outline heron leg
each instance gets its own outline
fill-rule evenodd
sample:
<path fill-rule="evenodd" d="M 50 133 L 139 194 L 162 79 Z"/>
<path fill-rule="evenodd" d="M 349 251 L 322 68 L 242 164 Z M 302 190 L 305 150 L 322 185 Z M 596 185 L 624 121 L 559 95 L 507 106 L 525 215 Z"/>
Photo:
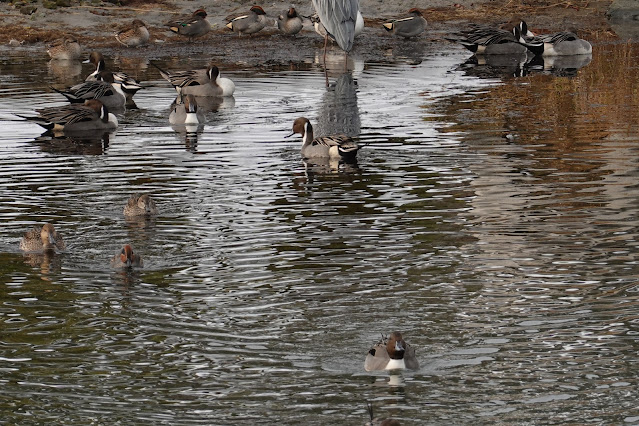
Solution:
<path fill-rule="evenodd" d="M 325 75 L 326 85 L 326 87 L 329 87 L 328 73 L 327 71 L 326 58 L 327 48 L 328 34 L 325 35 L 324 53 L 323 58 Z"/>

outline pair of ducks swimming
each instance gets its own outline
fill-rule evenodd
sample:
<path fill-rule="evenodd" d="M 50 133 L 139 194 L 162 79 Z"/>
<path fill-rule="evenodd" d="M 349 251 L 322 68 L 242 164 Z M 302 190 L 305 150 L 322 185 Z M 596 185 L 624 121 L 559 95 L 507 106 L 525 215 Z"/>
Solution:
<path fill-rule="evenodd" d="M 496 28 L 483 25 L 470 25 L 467 29 L 445 39 L 459 43 L 477 55 L 518 55 L 525 54 L 529 51 L 536 55 L 543 56 L 557 56 L 586 55 L 592 53 L 592 47 L 589 42 L 578 37 L 574 32 L 564 31 L 551 34 L 536 35 L 529 31 L 527 23 L 523 20 L 516 24 L 509 23 L 502 28 Z"/>
<path fill-rule="evenodd" d="M 63 237 L 57 232 L 52 224 L 47 223 L 40 227 L 35 226 L 30 230 L 25 233 L 20 243 L 20 249 L 26 252 L 33 253 L 53 253 L 56 251 L 64 251 L 66 247 Z M 135 194 L 129 198 L 123 212 L 125 217 L 129 218 L 148 217 L 154 216 L 158 214 L 158 210 L 154 201 L 148 194 Z M 131 245 L 126 244 L 116 254 L 111 260 L 111 266 L 117 268 L 140 267 L 144 265 L 141 257 L 133 251 Z"/>

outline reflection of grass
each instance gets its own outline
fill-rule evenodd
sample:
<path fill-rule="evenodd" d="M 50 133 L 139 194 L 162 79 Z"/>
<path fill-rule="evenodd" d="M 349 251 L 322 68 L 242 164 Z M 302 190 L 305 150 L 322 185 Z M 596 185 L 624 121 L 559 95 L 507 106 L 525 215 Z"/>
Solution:
<path fill-rule="evenodd" d="M 638 51 L 632 44 L 617 44 L 595 49 L 591 63 L 577 72 L 577 77 L 571 78 L 537 74 L 522 78 L 507 80 L 502 84 L 476 94 L 475 100 L 469 103 L 467 96 L 440 104 L 440 108 L 445 109 L 445 115 L 459 124 L 441 130 L 445 132 L 462 132 L 468 135 L 465 139 L 472 145 L 500 155 L 512 150 L 501 136 L 507 134 L 518 148 L 513 151 L 530 160 L 532 173 L 538 177 L 547 173 L 552 174 L 556 180 L 563 180 L 563 173 L 577 172 L 591 174 L 588 178 L 594 181 L 600 179 L 596 174 L 607 173 L 599 167 L 608 161 L 608 153 L 616 147 L 610 141 L 610 134 L 622 132 L 634 132 L 639 121 L 639 75 L 636 71 Z"/>

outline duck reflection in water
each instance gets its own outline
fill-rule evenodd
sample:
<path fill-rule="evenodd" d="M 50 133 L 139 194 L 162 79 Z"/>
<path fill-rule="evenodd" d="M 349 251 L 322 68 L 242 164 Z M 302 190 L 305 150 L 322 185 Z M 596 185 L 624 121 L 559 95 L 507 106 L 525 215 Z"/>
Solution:
<path fill-rule="evenodd" d="M 505 55 L 474 55 L 467 59 L 464 63 L 457 67 L 457 70 L 463 71 L 465 75 L 480 78 L 504 78 L 521 77 L 525 75 L 526 71 L 525 67 L 528 55 L 524 52 L 519 54 Z"/>
<path fill-rule="evenodd" d="M 69 132 L 64 132 L 57 136 L 49 130 L 40 136 L 34 139 L 34 143 L 39 146 L 42 152 L 61 155 L 102 155 L 107 151 L 109 144 L 110 132 L 106 131 L 102 133 L 97 132 L 87 132 L 84 134 L 71 132 L 69 135 L 64 135 Z"/>
<path fill-rule="evenodd" d="M 575 77 L 580 69 L 586 66 L 592 61 L 592 54 L 586 54 L 584 55 L 550 56 L 536 56 L 526 63 L 526 70 L 528 74 L 537 73 L 562 77 Z"/>
<path fill-rule="evenodd" d="M 48 70 L 50 75 L 55 83 L 66 86 L 71 86 L 79 82 L 82 71 L 82 63 L 79 61 L 69 61 L 51 60 L 48 64 Z"/>

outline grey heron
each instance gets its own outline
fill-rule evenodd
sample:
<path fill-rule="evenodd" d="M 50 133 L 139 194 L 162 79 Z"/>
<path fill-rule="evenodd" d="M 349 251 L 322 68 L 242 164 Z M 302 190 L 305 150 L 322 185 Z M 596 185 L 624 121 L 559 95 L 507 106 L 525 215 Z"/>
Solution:
<path fill-rule="evenodd" d="M 329 34 L 334 38 L 340 47 L 346 54 L 352 49 L 355 32 L 355 26 L 359 9 L 358 0 L 312 0 L 313 5 L 319 17 L 320 21 L 325 28 L 328 34 L 325 36 L 324 59 L 326 55 L 326 48 Z"/>

